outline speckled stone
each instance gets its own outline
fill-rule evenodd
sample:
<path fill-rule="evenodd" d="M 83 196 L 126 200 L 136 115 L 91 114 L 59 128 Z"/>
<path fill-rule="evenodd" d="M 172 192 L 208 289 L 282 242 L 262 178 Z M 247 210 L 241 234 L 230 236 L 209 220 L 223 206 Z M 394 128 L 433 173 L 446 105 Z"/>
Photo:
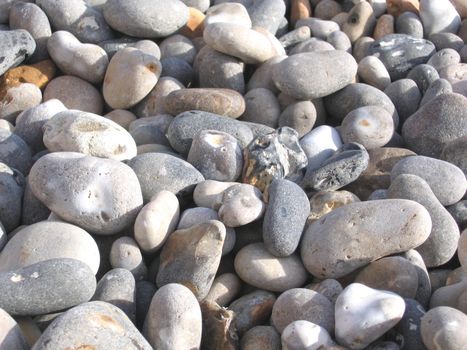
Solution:
<path fill-rule="evenodd" d="M 306 191 L 314 190 L 318 191 L 325 190 L 336 190 L 350 183 L 358 178 L 363 171 L 367 168 L 369 160 L 369 155 L 363 146 L 357 143 L 347 143 L 338 148 L 333 155 L 328 158 L 316 168 L 308 167 L 305 175 L 301 183 L 301 187 Z"/>
<path fill-rule="evenodd" d="M 442 94 L 448 93 L 452 93 L 453 89 L 451 83 L 445 79 L 440 78 L 432 82 L 426 91 L 420 103 L 419 107 L 421 107 L 430 101 Z"/>
<path fill-rule="evenodd" d="M 303 288 L 294 288 L 286 291 L 279 296 L 273 308 L 271 317 L 272 323 L 281 334 L 287 326 L 292 322 L 299 320 L 309 321 L 322 327 L 330 333 L 334 332 L 334 305 L 324 296 L 314 291 Z"/>
<path fill-rule="evenodd" d="M 436 51 L 435 46 L 430 41 L 413 37 L 405 34 L 392 34 L 384 37 L 371 44 L 368 50 L 368 54 L 377 56 L 383 63 L 386 67 L 393 81 L 399 79 L 404 78 L 412 68 L 420 64 L 426 63 L 429 59 Z M 405 53 L 404 56 L 400 54 Z"/>
<path fill-rule="evenodd" d="M 308 216 L 310 211 L 310 204 L 304 191 L 298 185 L 288 180 L 282 179 L 280 180 L 274 180 L 269 188 L 268 200 L 268 204 L 263 221 L 263 240 L 268 251 L 272 254 L 278 257 L 283 257 L 291 255 L 297 248 Z"/>
<path fill-rule="evenodd" d="M 277 87 L 283 92 L 298 99 L 311 99 L 326 96 L 339 90 L 351 83 L 357 71 L 357 64 L 351 55 L 344 51 L 333 50 L 335 51 L 302 53 L 291 56 L 282 61 L 273 68 L 273 79 Z"/>
<path fill-rule="evenodd" d="M 32 349 L 37 350 L 51 348 L 55 349 L 78 348 L 83 346 L 98 348 L 105 348 L 109 350 L 116 350 L 124 348 L 131 350 L 148 350 L 153 349 L 124 313 L 123 311 L 111 304 L 99 301 L 84 303 L 67 311 L 53 321 L 49 327 L 48 326 Z"/>
<path fill-rule="evenodd" d="M 417 247 L 427 239 L 431 231 L 431 219 L 427 210 L 421 205 L 413 201 L 397 199 L 351 203 L 332 211 L 308 227 L 303 236 L 301 244 L 301 254 L 303 262 L 308 271 L 318 278 L 336 278 L 341 277 L 381 257 Z M 384 246 L 375 242 L 385 241 Z M 365 239 L 359 234 L 365 231 Z M 341 233 L 345 231 L 345 237 Z"/>
<path fill-rule="evenodd" d="M 24 140 L 15 134 L 5 129 L 0 129 L 0 162 L 1 162 L 12 168 L 19 170 L 23 175 L 27 175 L 31 167 L 32 162 L 31 155 L 31 151 L 29 147 Z"/>
<path fill-rule="evenodd" d="M 88 265 L 78 260 L 61 258 L 42 261 L 36 263 L 28 266 L 6 272 L 0 273 L 1 288 L 0 307 L 12 315 L 25 315 L 30 316 L 56 312 L 80 304 L 89 300 L 94 293 L 96 286 L 96 281 L 93 272 Z"/>
<path fill-rule="evenodd" d="M 98 158 L 78 153 L 68 152 L 57 152 L 48 154 L 40 158 L 34 165 L 29 175 L 29 179 L 33 193 L 50 209 L 68 222 L 76 224 L 94 233 L 105 234 L 117 233 L 132 224 L 143 203 L 140 184 L 136 175 L 130 167 L 116 160 Z"/>
<path fill-rule="evenodd" d="M 449 261 L 455 254 L 459 237 L 459 229 L 453 218 L 437 199 L 427 182 L 416 175 L 402 174 L 393 179 L 389 188 L 388 193 L 388 198 L 401 198 L 415 201 L 423 205 L 428 211 L 430 215 L 432 223 L 432 229 L 430 235 L 426 241 L 416 249 L 421 255 L 427 267 L 434 267 L 439 266 Z"/>
<path fill-rule="evenodd" d="M 445 145 L 457 138 L 467 135 L 467 98 L 457 94 L 447 93 L 439 96 L 424 105 L 405 122 L 402 129 L 402 136 L 409 147 L 418 154 L 433 157 L 439 157 Z"/>
<path fill-rule="evenodd" d="M 133 170 L 137 176 L 142 190 L 143 196 L 145 202 L 149 201 L 151 197 L 161 190 L 167 190 L 182 198 L 189 194 L 191 194 L 196 184 L 204 180 L 202 174 L 186 161 L 168 154 L 158 153 L 147 153 L 136 156 L 127 163 Z"/>
<path fill-rule="evenodd" d="M 17 29 L 19 30 L 4 31 L 0 31 L 0 71 L 0 75 L 3 75 L 9 68 L 17 66 L 34 52 L 36 45 L 34 38 L 25 29 Z"/>

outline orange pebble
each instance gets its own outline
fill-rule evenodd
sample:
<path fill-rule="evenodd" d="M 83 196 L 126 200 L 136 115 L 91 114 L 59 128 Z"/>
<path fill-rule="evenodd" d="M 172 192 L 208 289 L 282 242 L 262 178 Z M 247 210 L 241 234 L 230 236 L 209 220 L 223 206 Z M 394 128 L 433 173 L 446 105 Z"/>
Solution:
<path fill-rule="evenodd" d="M 419 12 L 419 0 L 386 0 L 387 6 L 387 13 L 395 17 L 396 17 L 403 13 L 407 11 L 416 13 L 418 16 Z"/>
<path fill-rule="evenodd" d="M 179 30 L 179 34 L 181 34 L 189 38 L 201 37 L 203 35 L 204 25 L 204 21 L 205 17 L 204 13 L 195 8 L 189 7 L 189 18 L 187 24 Z"/>
<path fill-rule="evenodd" d="M 312 16 L 312 12 L 311 7 L 309 0 L 292 0 L 291 2 L 291 6 L 290 21 L 292 25 L 296 25 L 295 24 L 299 19 L 308 18 Z"/>
<path fill-rule="evenodd" d="M 392 15 L 386 14 L 381 16 L 378 20 L 373 34 L 373 39 L 377 40 L 389 34 L 393 34 L 394 32 L 394 18 Z"/>

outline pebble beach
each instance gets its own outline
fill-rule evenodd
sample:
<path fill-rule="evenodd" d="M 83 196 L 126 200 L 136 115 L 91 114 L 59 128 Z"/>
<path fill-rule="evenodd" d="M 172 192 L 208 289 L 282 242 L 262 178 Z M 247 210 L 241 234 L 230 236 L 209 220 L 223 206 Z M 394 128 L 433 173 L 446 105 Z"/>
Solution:
<path fill-rule="evenodd" d="M 467 0 L 0 0 L 0 350 L 467 350 Z"/>

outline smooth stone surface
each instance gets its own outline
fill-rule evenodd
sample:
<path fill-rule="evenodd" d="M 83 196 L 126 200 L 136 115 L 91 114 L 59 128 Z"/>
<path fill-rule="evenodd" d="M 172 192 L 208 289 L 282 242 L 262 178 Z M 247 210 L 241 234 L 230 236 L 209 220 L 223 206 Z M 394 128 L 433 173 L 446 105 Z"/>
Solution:
<path fill-rule="evenodd" d="M 151 198 L 150 202 L 143 207 L 136 218 L 134 229 L 134 237 L 140 248 L 146 253 L 152 253 L 162 248 L 167 238 L 176 228 L 179 217 L 179 203 L 177 197 L 173 193 L 166 190 L 162 190 L 154 194 Z"/>
<path fill-rule="evenodd" d="M 404 298 L 414 298 L 418 288 L 418 275 L 416 269 L 408 260 L 397 256 L 392 257 L 385 257 L 369 264 L 360 271 L 354 281 L 355 283 L 359 283 L 371 288 L 381 290 L 390 291 L 399 295 Z M 383 275 L 385 276 L 384 280 L 380 279 Z"/>
<path fill-rule="evenodd" d="M 458 256 L 460 263 L 466 273 L 467 271 L 467 231 L 464 230 L 461 235 L 458 242 Z"/>
<path fill-rule="evenodd" d="M 243 248 L 238 252 L 235 258 L 235 270 L 241 279 L 250 285 L 270 291 L 275 292 L 283 292 L 292 288 L 296 288 L 302 286 L 307 279 L 308 275 L 297 254 L 292 254 L 286 257 L 275 257 L 268 251 L 263 243 L 254 243 Z"/>
<path fill-rule="evenodd" d="M 320 39 L 326 39 L 328 35 L 340 29 L 338 24 L 333 21 L 320 19 L 315 17 L 311 17 L 307 18 L 304 18 L 297 21 L 294 28 L 299 28 L 303 26 L 307 26 L 313 34 L 313 37 Z"/>
<path fill-rule="evenodd" d="M 113 38 L 114 34 L 106 22 L 101 11 L 90 6 L 83 0 L 76 0 L 72 1 L 66 0 L 39 0 L 35 2 L 46 14 L 52 26 L 56 30 L 65 30 L 70 32 L 78 38 L 81 42 L 96 43 Z"/>
<path fill-rule="evenodd" d="M 47 86 L 42 97 L 44 102 L 53 99 L 58 99 L 64 104 L 66 108 L 79 110 L 100 115 L 102 114 L 104 106 L 104 100 L 100 92 L 91 84 L 77 77 L 66 75 L 60 76 L 52 80 Z"/>
<path fill-rule="evenodd" d="M 334 305 L 338 297 L 343 289 L 342 285 L 338 281 L 334 279 L 326 279 L 319 282 L 310 284 L 305 288 L 313 290 L 321 294 L 330 300 Z"/>
<path fill-rule="evenodd" d="M 282 349 L 281 346 L 280 334 L 271 326 L 256 326 L 247 331 L 244 335 L 241 340 L 241 349 L 246 350 L 278 350 Z"/>
<path fill-rule="evenodd" d="M 204 26 L 208 26 L 209 24 L 221 22 L 234 23 L 242 25 L 246 28 L 251 28 L 252 24 L 251 19 L 246 7 L 242 3 L 238 2 L 223 2 L 223 3 L 212 5 L 206 12 L 206 17 L 204 21 Z"/>
<path fill-rule="evenodd" d="M 360 144 L 368 150 L 382 147 L 390 141 L 394 132 L 394 123 L 391 115 L 384 108 L 377 106 L 366 106 L 355 109 L 351 112 L 343 119 L 340 130 L 341 137 L 344 143 L 348 143 L 355 142 Z"/>
<path fill-rule="evenodd" d="M 404 121 L 414 113 L 417 111 L 420 101 L 423 96 L 420 91 L 415 81 L 411 79 L 400 79 L 390 84 L 384 91 L 394 104 L 395 107 L 401 120 Z"/>
<path fill-rule="evenodd" d="M 308 225 L 317 220 L 326 214 L 337 208 L 341 207 L 347 204 L 360 201 L 358 197 L 352 193 L 347 191 L 341 190 L 343 191 L 320 191 L 313 195 L 309 200 L 310 204 L 310 212 L 307 221 L 307 225 Z"/>
<path fill-rule="evenodd" d="M 449 213 L 438 200 L 431 189 L 428 183 L 419 176 L 408 174 L 401 174 L 393 180 L 387 194 L 389 198 L 399 198 L 412 200 L 418 202 L 426 208 L 431 216 L 432 228 L 430 235 L 426 241 L 416 249 L 421 255 L 427 267 L 436 267 L 448 262 L 455 254 L 459 237 L 459 229 L 455 221 Z"/>
<path fill-rule="evenodd" d="M 34 39 L 29 32 L 23 29 L 14 30 L 0 31 L 0 75 L 3 75 L 9 68 L 17 66 L 28 57 L 32 55 L 36 48 L 36 44 Z"/>
<path fill-rule="evenodd" d="M 240 292 L 241 286 L 241 281 L 236 274 L 232 273 L 225 273 L 215 278 L 210 290 L 205 300 L 210 300 L 216 303 L 221 306 L 226 306 L 231 303 Z"/>
<path fill-rule="evenodd" d="M 310 211 L 310 204 L 304 191 L 296 184 L 288 180 L 283 179 L 281 180 L 274 180 L 269 187 L 268 196 L 268 205 L 263 218 L 263 240 L 268 251 L 273 255 L 279 257 L 285 257 L 290 255 L 297 249 L 303 231 L 305 226 L 305 223 Z"/>
<path fill-rule="evenodd" d="M 448 211 L 453 217 L 456 222 L 459 226 L 461 230 L 467 228 L 467 200 L 462 200 L 457 203 L 453 205 L 446 208 Z"/>
<path fill-rule="evenodd" d="M 103 13 L 105 19 L 110 26 L 118 31 L 131 36 L 153 38 L 165 37 L 175 32 L 187 23 L 189 14 L 188 7 L 182 2 L 178 0 L 161 0 L 155 1 L 145 0 L 141 1 L 109 0 L 104 4 Z"/>
<path fill-rule="evenodd" d="M 197 52 L 195 47 L 192 41 L 188 38 L 179 34 L 175 34 L 170 36 L 163 40 L 160 44 L 161 58 L 176 57 L 185 60 L 187 63 L 192 64 L 195 58 Z"/>
<path fill-rule="evenodd" d="M 115 109 L 104 115 L 104 117 L 116 123 L 125 129 L 128 130 L 131 123 L 137 119 L 137 118 L 132 112 L 125 110 L 119 109 Z"/>
<path fill-rule="evenodd" d="M 116 306 L 122 310 L 128 317 L 128 318 L 134 322 L 136 317 L 135 298 L 135 280 L 131 272 L 122 268 L 115 268 L 108 271 L 98 282 L 92 300 L 107 302 Z"/>
<path fill-rule="evenodd" d="M 339 132 L 333 127 L 327 125 L 323 125 L 315 128 L 300 139 L 300 145 L 304 151 L 308 159 L 308 168 L 317 168 L 338 149 L 342 145 L 342 141 Z"/>
<path fill-rule="evenodd" d="M 462 295 L 467 289 L 467 282 L 464 278 L 459 282 L 455 283 L 442 287 L 438 289 L 432 294 L 429 305 L 431 309 L 441 306 L 447 306 L 455 308 L 463 312 L 462 305 L 459 304 L 459 300 Z M 462 268 L 460 272 L 463 272 Z"/>
<path fill-rule="evenodd" d="M 311 322 L 326 329 L 331 334 L 334 330 L 334 306 L 328 299 L 319 293 L 305 288 L 295 288 L 288 290 L 280 295 L 274 304 L 271 317 L 272 323 L 278 332 L 283 333 L 284 329 L 291 323 L 298 320 L 303 320 Z"/>
<path fill-rule="evenodd" d="M 248 145 L 253 138 L 253 134 L 250 128 L 244 124 L 231 118 L 226 117 L 211 113 L 199 111 L 190 111 L 179 114 L 170 125 L 167 134 L 170 144 L 175 150 L 183 155 L 187 155 L 194 137 L 202 130 L 213 130 L 225 132 L 237 138 L 239 144 L 242 149 Z"/>
<path fill-rule="evenodd" d="M 245 110 L 241 117 L 241 120 L 245 121 L 258 123 L 266 125 L 275 129 L 278 125 L 278 120 L 281 113 L 281 109 L 278 100 L 273 92 L 266 88 L 257 88 L 249 90 L 245 96 Z"/>
<path fill-rule="evenodd" d="M 219 208 L 218 213 L 220 219 L 226 226 L 233 227 L 243 226 L 256 220 L 262 217 L 266 209 L 266 205 L 262 199 L 262 195 L 259 189 L 249 184 L 236 184 L 229 187 L 223 191 L 221 205 Z"/>
<path fill-rule="evenodd" d="M 315 276 L 321 278 L 336 278 L 341 277 L 381 257 L 415 248 L 423 243 L 428 237 L 431 231 L 431 219 L 427 210 L 421 205 L 413 201 L 398 199 L 372 201 L 352 203 L 334 210 L 308 227 L 303 236 L 301 244 L 301 256 L 306 269 Z M 384 246 L 378 243 L 384 241 Z"/>
<path fill-rule="evenodd" d="M 210 130 L 203 130 L 197 134 L 194 138 L 187 157 L 187 161 L 200 171 L 204 178 L 219 181 L 234 181 L 238 179 L 241 174 L 243 167 L 243 158 L 242 151 L 237 140 L 234 136 L 223 132 Z"/>
<path fill-rule="evenodd" d="M 119 125 L 104 117 L 91 113 L 74 110 L 70 110 L 57 113 L 43 125 L 43 140 L 45 145 L 50 152 L 76 152 L 86 154 L 97 157 L 113 159 L 121 161 L 130 159 L 136 156 L 137 152 L 135 142 L 129 133 Z"/>
<path fill-rule="evenodd" d="M 9 12 L 9 25 L 11 29 L 26 29 L 34 39 L 36 44 L 36 48 L 30 58 L 30 60 L 36 62 L 48 58 L 47 43 L 49 37 L 51 36 L 52 32 L 49 20 L 44 12 L 36 4 L 27 2 L 14 2 Z"/>
<path fill-rule="evenodd" d="M 279 0 L 264 0 L 262 1 L 254 1 L 248 8 L 248 12 L 252 21 L 252 25 L 256 27 L 260 27 L 265 29 L 275 35 L 280 25 L 281 20 L 284 16 L 286 11 L 286 5 L 283 1 Z"/>
<path fill-rule="evenodd" d="M 4 93 L 2 93 L 0 103 L 0 117 L 12 123 L 14 123 L 16 117 L 23 111 L 40 104 L 42 99 L 42 94 L 40 89 L 35 84 L 27 83 L 23 83 L 19 85 L 11 87 Z"/>
<path fill-rule="evenodd" d="M 358 70 L 357 72 L 362 81 L 379 89 L 383 90 L 391 83 L 391 79 L 387 70 L 383 63 L 377 57 L 373 56 L 367 56 L 358 63 Z"/>
<path fill-rule="evenodd" d="M 295 129 L 298 133 L 299 138 L 301 138 L 305 135 L 311 131 L 317 120 L 317 111 L 315 105 L 310 101 L 299 101 L 288 106 L 282 111 L 279 117 L 278 122 L 279 127 L 287 126 Z"/>
<path fill-rule="evenodd" d="M 422 39 L 403 34 L 390 34 L 392 35 L 387 35 L 371 44 L 368 50 L 368 55 L 375 55 L 381 60 L 386 67 L 393 81 L 404 78 L 411 69 L 419 64 L 426 63 L 429 59 L 436 51 L 434 44 L 427 40 Z"/>
<path fill-rule="evenodd" d="M 189 163 L 181 159 L 169 154 L 157 153 L 145 153 L 137 156 L 130 160 L 128 164 L 136 174 L 140 184 L 143 196 L 145 202 L 147 202 L 158 192 L 165 190 L 172 192 L 181 199 L 190 194 L 191 194 L 196 184 L 201 182 L 205 179 L 200 172 Z"/>
<path fill-rule="evenodd" d="M 111 59 L 105 74 L 103 86 L 103 95 L 107 104 L 114 109 L 126 109 L 135 105 L 146 97 L 156 84 L 162 72 L 162 66 L 160 61 L 153 55 L 134 48 L 124 48 L 116 53 Z"/>
<path fill-rule="evenodd" d="M 435 33 L 446 32 L 456 33 L 460 25 L 461 19 L 453 4 L 448 0 L 441 0 L 437 1 L 429 0 L 420 0 L 420 15 L 424 28 L 424 32 L 427 37 Z"/>
<path fill-rule="evenodd" d="M 41 157 L 34 165 L 29 175 L 29 179 L 33 193 L 40 200 L 50 209 L 64 219 L 94 233 L 101 234 L 112 234 L 120 231 L 132 224 L 143 203 L 143 197 L 138 179 L 134 171 L 128 166 L 115 160 L 99 158 L 72 152 L 56 152 Z"/>
<path fill-rule="evenodd" d="M 11 317 L 4 309 L 0 309 L 0 337 L 2 346 L 6 349 L 17 350 L 26 350 L 31 349 L 21 329 L 16 320 Z"/>
<path fill-rule="evenodd" d="M 414 156 L 404 158 L 397 162 L 391 170 L 391 180 L 394 181 L 400 174 L 410 174 L 418 176 L 426 181 L 435 195 L 443 206 L 453 205 L 462 199 L 467 189 L 467 183 L 465 176 L 461 169 L 449 162 L 425 156 Z"/>
<path fill-rule="evenodd" d="M 437 307 L 430 310 L 422 317 L 421 328 L 421 332 L 423 341 L 428 350 L 433 350 L 440 348 L 448 350 L 461 349 L 467 342 L 467 336 L 463 330 L 467 325 L 467 316 L 462 312 L 450 307 Z"/>
<path fill-rule="evenodd" d="M 113 242 L 111 248 L 109 255 L 109 260 L 112 268 L 116 269 L 119 268 L 126 269 L 132 273 L 136 281 L 144 279 L 147 277 L 147 268 L 143 259 L 142 253 L 136 241 L 130 237 L 120 237 Z"/>
<path fill-rule="evenodd" d="M 21 220 L 23 195 L 26 186 L 26 182 L 23 176 L 15 169 L 11 168 L 4 163 L 0 163 L 0 185 L 1 189 L 0 196 L 0 222 L 2 225 L 2 230 L 5 236 L 2 234 L 0 240 L 0 252 L 6 242 L 6 233 L 10 232 L 19 226 Z"/>
<path fill-rule="evenodd" d="M 352 43 L 356 42 L 360 37 L 368 36 L 372 34 L 376 23 L 376 18 L 375 18 L 372 6 L 367 2 L 358 2 L 348 13 L 347 19 L 345 21 L 342 27 L 342 29 L 348 36 Z"/>
<path fill-rule="evenodd" d="M 420 155 L 435 157 L 439 157 L 444 146 L 451 141 L 455 139 L 466 135 L 467 126 L 463 125 L 467 123 L 467 112 L 466 114 L 467 99 L 461 95 L 455 94 L 442 94 L 429 102 L 423 106 L 407 120 L 402 129 L 402 135 L 410 148 Z"/>
<path fill-rule="evenodd" d="M 298 99 L 311 99 L 326 96 L 343 88 L 352 82 L 357 70 L 357 64 L 351 55 L 346 52 L 336 50 L 334 51 L 304 53 L 291 56 L 282 61 L 273 68 L 273 79 L 277 87 L 283 92 Z"/>
<path fill-rule="evenodd" d="M 195 73 L 191 65 L 184 60 L 176 57 L 167 57 L 160 60 L 162 67 L 161 77 L 170 77 L 174 78 L 179 81 L 185 86 L 191 86 L 195 81 Z"/>
<path fill-rule="evenodd" d="M 173 120 L 172 116 L 168 114 L 161 114 L 151 117 L 145 117 L 139 118 L 134 121 L 130 124 L 128 129 L 132 137 L 137 145 L 152 144 L 157 144 L 166 146 L 170 146 L 169 142 L 165 134 L 167 131 L 170 124 Z"/>
<path fill-rule="evenodd" d="M 423 96 L 422 100 L 420 102 L 420 107 L 421 107 L 430 101 L 442 94 L 448 93 L 452 93 L 453 92 L 453 88 L 450 82 L 445 79 L 439 78 L 441 79 L 436 80 L 433 82 L 431 84 L 428 88 Z"/>
<path fill-rule="evenodd" d="M 396 33 L 402 34 L 406 34 L 418 38 L 423 38 L 424 35 L 422 22 L 419 16 L 415 13 L 409 11 L 405 11 L 399 15 L 396 19 L 395 30 L 396 28 Z"/>
<path fill-rule="evenodd" d="M 12 315 L 25 315 L 30 316 L 50 313 L 69 308 L 87 301 L 92 297 L 96 288 L 96 281 L 93 272 L 88 265 L 79 260 L 62 258 L 42 261 L 28 266 L 6 272 L 0 273 L 1 288 L 0 307 Z"/>
<path fill-rule="evenodd" d="M 32 349 L 37 350 L 45 349 L 49 348 L 54 349 L 79 348 L 84 346 L 97 348 L 104 348 L 110 350 L 116 350 L 124 348 L 131 350 L 151 350 L 151 346 L 128 318 L 123 311 L 111 304 L 99 301 L 84 303 L 67 311 L 53 321 L 46 329 Z"/>
<path fill-rule="evenodd" d="M 156 281 L 158 288 L 171 283 L 179 283 L 184 285 L 192 291 L 198 300 L 203 300 L 207 295 L 214 280 L 215 274 L 219 266 L 222 253 L 222 247 L 224 243 L 226 232 L 225 226 L 219 221 L 212 220 L 194 226 L 184 230 L 177 230 L 170 235 L 162 249 L 160 257 L 160 264 Z"/>
<path fill-rule="evenodd" d="M 46 147 L 43 142 L 43 132 L 42 128 L 45 123 L 58 113 L 66 110 L 66 108 L 60 100 L 53 99 L 26 110 L 19 114 L 17 118 L 16 118 L 15 133 L 23 139 L 30 146 L 32 151 L 35 152 L 42 150 Z"/>
<path fill-rule="evenodd" d="M 287 350 L 294 350 L 303 349 L 316 350 L 325 347 L 335 345 L 327 330 L 311 322 L 303 320 L 298 320 L 289 324 L 282 333 L 281 337 L 282 349 Z"/>
<path fill-rule="evenodd" d="M 324 98 L 325 107 L 329 117 L 331 117 L 339 121 L 343 120 L 348 113 L 360 107 L 369 106 L 380 106 L 387 110 L 393 117 L 395 128 L 397 128 L 399 121 L 399 117 L 396 109 L 390 98 L 380 90 L 370 85 L 359 83 L 351 84 L 339 91 Z"/>
<path fill-rule="evenodd" d="M 183 112 L 191 110 L 200 110 L 225 116 L 229 116 L 233 118 L 238 118 L 245 111 L 245 103 L 243 98 L 237 91 L 226 89 L 200 89 L 193 88 L 189 89 L 182 89 L 171 92 L 164 100 L 166 111 L 175 116 Z"/>
<path fill-rule="evenodd" d="M 320 191 L 323 190 L 336 190 L 345 186 L 358 178 L 361 173 L 367 168 L 369 160 L 369 155 L 363 146 L 357 143 L 347 143 L 338 148 L 334 153 L 316 168 L 309 165 L 306 173 L 300 185 L 306 192 L 312 190 Z"/>
<path fill-rule="evenodd" d="M 100 262 L 100 254 L 95 241 L 86 231 L 77 226 L 62 222 L 43 221 L 25 227 L 16 233 L 8 242 L 0 254 L 0 272 L 4 272 L 15 270 L 35 264 L 45 260 L 65 258 L 78 260 L 88 265 L 92 272 L 96 274 L 98 270 Z"/>
<path fill-rule="evenodd" d="M 351 349 L 363 349 L 390 329 L 402 318 L 405 310 L 405 302 L 401 297 L 394 293 L 386 291 L 381 291 L 370 288 L 358 283 L 352 283 L 340 294 L 336 302 L 335 316 L 336 320 L 336 338 L 339 343 Z"/>
<path fill-rule="evenodd" d="M 217 211 L 221 207 L 223 200 L 223 195 L 225 190 L 230 187 L 234 185 L 239 184 L 234 182 L 224 182 L 212 180 L 205 180 L 197 185 L 193 193 L 193 199 L 195 203 L 198 207 L 203 207 L 210 208 Z"/>
<path fill-rule="evenodd" d="M 418 277 L 418 287 L 414 299 L 423 305 L 424 307 L 428 305 L 432 292 L 432 288 L 428 270 L 423 258 L 418 251 L 412 249 L 400 255 L 409 261 L 415 269 L 417 273 Z"/>
<path fill-rule="evenodd" d="M 92 83 L 99 83 L 103 80 L 109 61 L 107 54 L 102 48 L 94 44 L 83 44 L 71 33 L 64 31 L 55 31 L 47 41 L 48 51 L 55 64 L 59 67 L 62 72 L 69 75 L 73 75 Z"/>
<path fill-rule="evenodd" d="M 421 93 L 424 94 L 431 84 L 435 81 L 439 79 L 439 75 L 436 69 L 430 65 L 426 64 L 419 64 L 410 71 L 407 76 L 407 79 L 411 79 L 415 81 Z"/>

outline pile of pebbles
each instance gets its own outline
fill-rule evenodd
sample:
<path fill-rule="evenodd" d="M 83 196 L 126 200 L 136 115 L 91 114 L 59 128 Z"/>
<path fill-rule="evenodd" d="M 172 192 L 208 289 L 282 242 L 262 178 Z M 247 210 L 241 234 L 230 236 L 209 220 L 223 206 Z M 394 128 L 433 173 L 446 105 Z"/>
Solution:
<path fill-rule="evenodd" d="M 0 0 L 0 349 L 19 350 L 175 349 L 242 350 L 360 349 L 377 350 L 459 350 L 467 348 L 467 6 L 465 0 L 133 0 Z"/>

